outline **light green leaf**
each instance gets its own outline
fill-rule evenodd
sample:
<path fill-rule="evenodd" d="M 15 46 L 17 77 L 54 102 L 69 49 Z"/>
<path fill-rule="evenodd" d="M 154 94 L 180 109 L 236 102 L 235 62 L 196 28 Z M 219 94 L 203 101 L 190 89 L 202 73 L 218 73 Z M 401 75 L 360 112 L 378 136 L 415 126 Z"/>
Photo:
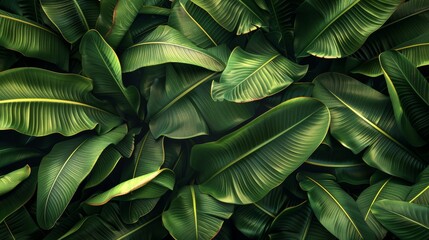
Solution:
<path fill-rule="evenodd" d="M 159 26 L 141 41 L 125 50 L 121 57 L 121 61 L 124 72 L 130 72 L 142 67 L 151 66 L 171 62 L 191 64 L 205 68 L 217 72 L 224 70 L 225 64 L 220 59 L 212 53 L 202 48 L 198 47 L 178 31 L 171 27 L 163 25 Z M 141 61 L 136 59 L 145 59 L 145 61 Z"/>
<path fill-rule="evenodd" d="M 169 19 L 169 25 L 181 32 L 186 37 L 200 47 L 205 48 L 221 45 L 222 43 L 226 43 L 230 41 L 232 37 L 232 35 L 220 26 L 211 18 L 209 14 L 189 0 L 179 0 L 174 2 Z"/>
<path fill-rule="evenodd" d="M 25 208 L 20 208 L 20 209 L 0 223 L 0 239 L 5 240 L 10 240 L 33 239 L 41 239 L 42 235 L 40 230 L 37 225 L 34 221 L 31 216 Z"/>
<path fill-rule="evenodd" d="M 66 136 L 74 135 L 82 131 L 92 129 L 96 127 L 99 132 L 106 132 L 120 124 L 121 120 L 120 118 L 100 107 L 103 103 L 96 99 L 90 92 L 92 89 L 92 83 L 90 79 L 74 74 L 64 74 L 36 68 L 17 68 L 1 72 L 0 75 L 0 111 L 1 114 L 0 129 L 13 129 L 23 134 L 35 136 L 43 136 L 55 133 L 59 133 Z"/>
<path fill-rule="evenodd" d="M 410 191 L 406 199 L 407 202 L 425 205 L 429 205 L 429 167 L 426 168 L 421 172 L 417 178 L 416 183 L 412 186 Z"/>
<path fill-rule="evenodd" d="M 381 67 L 383 71 L 393 108 L 397 124 L 410 144 L 417 146 L 422 146 L 426 144 L 429 139 L 429 83 L 414 65 L 404 56 L 398 52 L 388 51 L 381 54 L 379 58 Z"/>
<path fill-rule="evenodd" d="M 126 87 L 123 85 L 121 67 L 119 60 L 115 52 L 104 40 L 96 30 L 90 30 L 83 37 L 80 44 L 80 52 L 82 55 L 82 62 L 83 72 L 89 76 L 94 82 L 94 94 L 103 98 L 109 99 L 114 103 L 118 105 L 119 109 L 126 113 L 133 115 L 137 115 L 140 107 L 140 97 L 138 89 L 133 86 Z"/>
<path fill-rule="evenodd" d="M 213 99 L 217 101 L 227 100 L 240 103 L 258 100 L 277 93 L 304 76 L 309 66 L 302 66 L 294 63 L 275 51 L 263 54 L 255 54 L 245 51 L 239 47 L 233 50 L 226 67 L 221 76 L 219 82 L 213 81 L 211 94 Z"/>
<path fill-rule="evenodd" d="M 30 166 L 28 164 L 23 167 L 19 169 L 15 170 L 4 175 L 0 175 L 0 196 L 5 194 L 9 192 L 30 176 L 31 170 Z"/>
<path fill-rule="evenodd" d="M 164 189 L 164 194 L 168 189 L 172 190 L 174 185 L 174 172 L 165 168 L 163 169 L 139 176 L 123 182 L 106 191 L 91 198 L 85 201 L 86 204 L 93 206 L 98 206 L 103 205 L 112 199 L 112 198 L 125 195 L 140 188 L 141 188 L 150 183 L 156 184 L 160 188 Z M 160 196 L 153 196 L 154 198 Z"/>
<path fill-rule="evenodd" d="M 323 226 L 339 239 L 376 239 L 374 234 L 365 222 L 363 217 L 359 211 L 358 207 L 354 199 L 350 196 L 334 181 L 335 177 L 329 174 L 321 174 L 299 173 L 297 178 L 302 189 L 307 192 L 309 202 L 314 213 L 317 218 Z"/>
<path fill-rule="evenodd" d="M 245 34 L 262 27 L 267 27 L 267 14 L 261 9 L 258 6 L 253 0 L 214 0 L 210 1 L 200 0 L 193 0 L 191 1 L 201 8 L 208 12 L 209 15 L 219 24 L 224 28 L 230 32 L 235 31 L 237 35 Z"/>
<path fill-rule="evenodd" d="M 387 231 L 377 220 L 374 216 L 371 211 L 377 201 L 384 199 L 395 200 L 404 200 L 409 192 L 411 187 L 405 185 L 405 183 L 390 177 L 390 178 L 380 181 L 372 185 L 364 190 L 358 197 L 357 202 L 359 208 L 365 221 L 372 230 L 376 235 L 378 239 L 384 239 L 387 233 Z"/>
<path fill-rule="evenodd" d="M 222 227 L 224 220 L 229 218 L 232 214 L 233 210 L 233 205 L 222 203 L 210 196 L 201 192 L 198 187 L 191 185 L 180 189 L 177 195 L 172 201 L 170 206 L 162 215 L 163 224 L 175 239 L 213 239 Z"/>
<path fill-rule="evenodd" d="M 375 202 L 372 212 L 380 223 L 399 238 L 404 240 L 419 239 L 429 239 L 429 207 L 411 203 L 394 200 L 383 200 Z"/>
<path fill-rule="evenodd" d="M 111 47 L 115 49 L 120 43 L 134 21 L 145 1 L 137 0 L 122 1 L 114 0 L 104 0 L 100 2 L 100 14 L 97 20 L 95 29 L 96 28 Z"/>
<path fill-rule="evenodd" d="M 381 27 L 396 9 L 402 0 L 382 0 L 378 1 L 368 0 L 353 0 L 331 1 L 327 2 L 324 0 L 306 0 L 299 8 L 297 13 L 295 29 L 295 40 L 294 44 L 296 57 L 304 57 L 309 54 L 320 57 L 329 58 L 337 58 L 346 56 L 352 54 L 362 46 L 369 35 Z"/>
<path fill-rule="evenodd" d="M 37 206 L 37 220 L 40 226 L 44 229 L 50 229 L 60 217 L 69 203 L 80 184 L 91 171 L 99 157 L 107 146 L 118 143 L 125 135 L 127 131 L 126 125 L 122 125 L 105 134 L 100 136 L 92 136 L 84 135 L 61 142 L 56 144 L 48 154 L 41 161 L 38 175 Z"/>
<path fill-rule="evenodd" d="M 246 125 L 216 141 L 193 146 L 191 154 L 191 166 L 198 171 L 198 181 L 202 192 L 207 193 L 219 200 L 225 202 L 239 204 L 246 204 L 255 202 L 260 200 L 271 190 L 283 182 L 287 176 L 299 167 L 316 149 L 322 141 L 327 133 L 330 117 L 328 110 L 323 104 L 314 99 L 301 97 L 287 101 L 273 108 Z"/>
<path fill-rule="evenodd" d="M 315 87 L 313 91 L 313 95 L 327 105 L 330 111 L 332 118 L 330 129 L 331 135 L 336 138 L 339 142 L 351 150 L 356 154 L 364 150 L 363 159 L 369 166 L 376 168 L 391 175 L 400 177 L 410 181 L 414 181 L 416 176 L 415 173 L 421 171 L 425 168 L 426 164 L 402 142 L 402 136 L 398 130 L 394 118 L 390 100 L 388 97 L 356 80 L 346 75 L 335 73 L 320 74 L 314 81 Z"/>
<path fill-rule="evenodd" d="M 67 41 L 71 43 L 74 43 L 80 39 L 85 33 L 85 32 L 94 27 L 95 21 L 99 14 L 99 4 L 97 1 L 85 0 L 40 0 L 41 6 L 43 10 L 46 14 L 49 19 L 56 27 Z"/>
<path fill-rule="evenodd" d="M 68 70 L 69 52 L 68 48 L 59 36 L 47 28 L 37 23 L 23 17 L 0 10 L 0 32 L 2 33 L 0 36 L 0 45 L 8 49 L 19 52 L 25 56 L 30 57 L 37 58 L 57 65 L 64 70 Z"/>

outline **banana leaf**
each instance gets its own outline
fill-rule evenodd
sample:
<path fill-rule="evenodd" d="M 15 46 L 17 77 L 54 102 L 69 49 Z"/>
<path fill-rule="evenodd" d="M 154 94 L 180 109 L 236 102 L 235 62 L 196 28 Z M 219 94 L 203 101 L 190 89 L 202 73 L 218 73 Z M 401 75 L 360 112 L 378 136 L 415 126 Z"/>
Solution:
<path fill-rule="evenodd" d="M 429 205 L 429 167 L 426 168 L 426 169 L 421 172 L 417 178 L 416 183 L 412 186 L 410 191 L 406 199 L 407 202 L 425 205 Z"/>
<path fill-rule="evenodd" d="M 20 208 L 20 209 L 0 223 L 0 239 L 9 240 L 17 240 L 15 239 L 24 240 L 39 239 L 42 237 L 42 233 L 28 212 L 25 208 Z"/>
<path fill-rule="evenodd" d="M 23 181 L 29 177 L 31 173 L 31 169 L 29 165 L 28 164 L 23 167 L 15 170 L 13 171 L 0 176 L 0 196 L 1 196 L 11 191 Z"/>

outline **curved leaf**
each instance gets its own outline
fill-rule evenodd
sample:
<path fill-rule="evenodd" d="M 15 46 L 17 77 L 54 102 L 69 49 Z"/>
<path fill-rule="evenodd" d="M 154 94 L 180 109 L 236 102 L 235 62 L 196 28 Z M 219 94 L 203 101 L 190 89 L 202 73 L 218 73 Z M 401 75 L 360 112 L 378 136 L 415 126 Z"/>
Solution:
<path fill-rule="evenodd" d="M 415 179 L 415 173 L 423 170 L 426 165 L 420 158 L 402 143 L 402 137 L 396 126 L 391 106 L 390 99 L 386 96 L 352 78 L 345 75 L 334 73 L 320 74 L 314 81 L 315 87 L 312 94 L 326 104 L 329 108 L 332 116 L 331 127 L 330 129 L 331 133 L 337 140 L 356 154 L 366 149 L 363 155 L 363 159 L 367 164 L 391 175 L 400 177 L 410 181 Z"/>
<path fill-rule="evenodd" d="M 159 26 L 140 42 L 125 50 L 121 57 L 121 64 L 122 62 L 124 72 L 130 72 L 142 67 L 156 65 L 171 62 L 191 64 L 205 68 L 214 71 L 222 71 L 225 66 L 221 59 L 216 56 L 212 53 L 204 49 L 198 47 L 184 36 L 178 31 L 168 26 Z M 140 61 L 135 59 L 145 59 L 145 61 Z"/>
<path fill-rule="evenodd" d="M 48 154 L 42 159 L 38 174 L 37 207 L 37 220 L 40 226 L 45 229 L 52 228 L 56 222 L 60 217 L 71 200 L 79 185 L 91 171 L 99 157 L 107 146 L 118 143 L 125 135 L 127 131 L 126 125 L 122 125 L 105 134 L 100 136 L 82 136 L 67 140 L 56 144 Z"/>
<path fill-rule="evenodd" d="M 315 215 L 322 225 L 338 238 L 341 239 L 376 239 L 374 234 L 365 222 L 364 219 L 360 213 L 357 205 L 353 198 L 346 193 L 335 181 L 335 177 L 328 174 L 311 174 L 299 173 L 297 178 L 302 189 L 307 192 L 310 205 Z"/>
<path fill-rule="evenodd" d="M 175 239 L 212 239 L 220 230 L 225 219 L 227 219 L 232 215 L 233 209 L 233 205 L 222 203 L 210 196 L 201 192 L 198 188 L 198 186 L 186 186 L 180 190 L 176 197 L 172 201 L 170 206 L 162 215 L 163 224 Z"/>
<path fill-rule="evenodd" d="M 224 28 L 230 32 L 236 31 L 237 35 L 245 34 L 257 29 L 258 28 L 267 26 L 266 13 L 258 7 L 253 0 L 214 0 L 210 1 L 200 0 L 193 0 L 191 1 L 209 13 L 209 15 L 219 24 Z"/>
<path fill-rule="evenodd" d="M 95 20 L 98 16 L 99 12 L 99 6 L 96 1 L 86 0 L 40 0 L 41 6 L 43 10 L 52 23 L 55 25 L 65 39 L 70 43 L 74 43 L 80 39 L 85 33 L 85 32 L 94 27 Z"/>
<path fill-rule="evenodd" d="M 137 0 L 122 1 L 114 0 L 104 0 L 100 2 L 100 14 L 97 20 L 95 29 L 96 28 L 111 47 L 115 49 L 120 43 L 126 33 L 134 21 L 145 1 Z"/>
<path fill-rule="evenodd" d="M 420 173 L 417 179 L 415 184 L 412 186 L 410 191 L 406 199 L 406 201 L 410 202 L 411 203 L 415 203 L 425 205 L 429 205 L 429 167 L 428 167 Z"/>
<path fill-rule="evenodd" d="M 47 28 L 37 23 L 23 17 L 0 10 L 0 32 L 3 32 L 0 36 L 0 45 L 8 49 L 19 52 L 25 56 L 37 58 L 57 65 L 64 70 L 68 70 L 69 52 L 68 48 L 59 36 Z"/>
<path fill-rule="evenodd" d="M 410 143 L 415 146 L 422 146 L 426 144 L 429 139 L 429 83 L 425 78 L 414 66 L 411 62 L 398 52 L 389 51 L 381 54 L 380 57 L 380 64 L 382 68 L 391 100 L 392 102 L 396 121 L 403 134 Z"/>
<path fill-rule="evenodd" d="M 326 107 L 317 100 L 302 97 L 290 100 L 280 104 L 241 128 L 227 135 L 215 142 L 211 142 L 193 146 L 191 154 L 191 166 L 198 171 L 198 179 L 201 191 L 209 194 L 221 201 L 238 204 L 245 204 L 258 201 L 274 188 L 284 181 L 288 175 L 298 168 L 314 151 L 324 138 L 328 128 L 330 116 Z"/>
<path fill-rule="evenodd" d="M 140 188 L 141 188 L 150 183 L 158 185 L 165 190 L 164 193 L 168 189 L 172 190 L 174 185 L 174 172 L 165 168 L 160 170 L 133 178 L 129 180 L 123 182 L 108 190 L 89 199 L 84 202 L 87 204 L 93 206 L 98 206 L 103 205 L 112 199 L 112 198 L 125 195 Z M 154 198 L 160 196 L 153 196 Z"/>
<path fill-rule="evenodd" d="M 265 54 L 255 54 L 247 52 L 237 46 L 232 52 L 225 69 L 222 74 L 219 82 L 213 81 L 211 94 L 214 100 L 220 101 L 225 100 L 237 102 L 245 102 L 254 101 L 277 93 L 304 76 L 307 71 L 308 67 L 299 65 L 292 62 L 277 52 L 268 50 Z"/>
<path fill-rule="evenodd" d="M 382 26 L 395 10 L 402 0 L 382 0 L 378 1 L 366 0 L 354 0 L 332 1 L 327 2 L 323 0 L 308 0 L 299 6 L 297 13 L 295 31 L 295 42 L 294 40 L 295 54 L 298 57 L 304 57 L 309 54 L 326 58 L 337 58 L 346 56 L 351 54 L 360 48 L 364 43 L 368 36 Z"/>
<path fill-rule="evenodd" d="M 0 176 L 0 196 L 5 194 L 9 192 L 30 176 L 31 170 L 30 166 L 28 164 L 21 168 Z"/>
<path fill-rule="evenodd" d="M 0 223 L 0 239 L 14 240 L 17 239 L 39 239 L 42 237 L 41 232 L 37 225 L 34 221 L 31 216 L 25 208 L 20 208 L 20 209 Z"/>
<path fill-rule="evenodd" d="M 378 239 L 383 239 L 386 235 L 387 231 L 377 220 L 371 212 L 376 202 L 383 199 L 396 200 L 404 200 L 410 190 L 409 186 L 404 185 L 404 183 L 396 180 L 392 178 L 388 178 L 388 179 L 378 182 L 365 189 L 359 196 L 356 202 L 364 219 L 368 225 L 376 235 Z"/>
<path fill-rule="evenodd" d="M 35 149 L 28 147 L 0 147 L 0 159 L 2 159 L 0 162 L 0 169 L 11 164 L 15 163 L 28 159 L 41 156 L 43 152 L 41 152 L 36 149 Z"/>
<path fill-rule="evenodd" d="M 115 52 L 104 40 L 96 30 L 90 30 L 83 37 L 80 44 L 80 52 L 82 55 L 82 65 L 84 73 L 94 80 L 94 94 L 104 98 L 111 99 L 113 103 L 118 104 L 119 108 L 126 113 L 134 115 L 137 115 L 140 105 L 140 96 L 137 88 L 133 86 L 126 87 L 123 85 L 121 67 L 119 60 Z"/>
<path fill-rule="evenodd" d="M 1 114 L 0 129 L 13 129 L 23 134 L 35 136 L 42 136 L 54 133 L 60 133 L 66 136 L 70 136 L 82 131 L 92 129 L 98 125 L 98 131 L 105 132 L 118 125 L 121 121 L 118 117 L 99 107 L 102 103 L 90 94 L 92 87 L 91 80 L 75 74 L 63 74 L 35 68 L 17 68 L 9 70 L 0 73 L 0 109 Z"/>
<path fill-rule="evenodd" d="M 170 16 L 168 21 L 169 25 L 181 32 L 184 36 L 193 42 L 199 47 L 206 48 L 221 45 L 222 43 L 226 43 L 230 41 L 232 37 L 232 35 L 220 26 L 211 18 L 209 14 L 197 6 L 189 0 L 179 0 L 174 2 Z"/>
<path fill-rule="evenodd" d="M 85 189 L 90 188 L 96 186 L 106 179 L 109 175 L 114 169 L 117 164 L 122 157 L 122 155 L 112 146 L 108 146 L 102 153 L 93 168 L 89 176 L 85 186 Z"/>
<path fill-rule="evenodd" d="M 429 208 L 426 206 L 394 200 L 380 200 L 375 203 L 372 212 L 379 221 L 391 232 L 401 239 L 429 239 Z"/>

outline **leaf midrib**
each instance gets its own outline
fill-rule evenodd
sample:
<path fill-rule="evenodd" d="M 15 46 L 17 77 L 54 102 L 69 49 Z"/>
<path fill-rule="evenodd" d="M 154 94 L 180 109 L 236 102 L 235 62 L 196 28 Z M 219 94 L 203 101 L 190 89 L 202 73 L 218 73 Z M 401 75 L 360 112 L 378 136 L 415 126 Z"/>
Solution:
<path fill-rule="evenodd" d="M 425 8 L 424 8 L 419 11 L 415 12 L 411 14 L 406 15 L 394 21 L 390 22 L 386 24 L 381 27 L 380 27 L 379 31 L 380 30 L 396 23 L 415 16 L 426 11 L 429 11 L 429 7 Z"/>
<path fill-rule="evenodd" d="M 107 113 L 105 110 L 98 108 L 94 106 L 83 103 L 70 100 L 59 99 L 39 98 L 16 98 L 18 99 L 14 99 L 0 100 L 0 104 L 19 103 L 39 102 L 42 103 L 53 103 L 69 105 L 75 105 L 79 106 L 93 109 Z"/>
<path fill-rule="evenodd" d="M 372 207 L 381 193 L 384 188 L 387 184 L 392 178 L 389 178 L 389 179 L 385 181 L 381 187 L 377 192 L 372 201 L 365 215 L 364 220 L 366 221 L 369 215 L 372 208 Z"/>
<path fill-rule="evenodd" d="M 429 226 L 427 226 L 419 222 L 404 215 L 398 212 L 395 212 L 392 210 L 385 209 L 386 211 L 403 218 L 406 220 L 407 220 L 412 223 L 422 227 L 428 230 L 429 230 Z"/>
<path fill-rule="evenodd" d="M 0 13 L 0 18 L 3 18 L 18 22 L 34 27 L 35 27 L 42 30 L 47 32 L 57 37 L 59 36 L 55 34 L 55 33 L 43 27 L 30 22 L 25 21 L 20 19 L 5 15 L 1 14 Z"/>
<path fill-rule="evenodd" d="M 137 231 L 140 230 L 140 229 L 145 227 L 156 220 L 162 216 L 163 215 L 159 215 L 141 225 L 132 230 L 117 238 L 116 240 L 121 240 L 127 237 Z"/>

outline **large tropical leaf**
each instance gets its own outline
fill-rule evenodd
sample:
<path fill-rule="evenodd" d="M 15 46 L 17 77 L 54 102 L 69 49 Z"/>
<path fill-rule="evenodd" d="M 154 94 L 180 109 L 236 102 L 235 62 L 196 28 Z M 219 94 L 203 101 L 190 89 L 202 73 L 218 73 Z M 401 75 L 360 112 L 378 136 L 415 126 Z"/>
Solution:
<path fill-rule="evenodd" d="M 32 171 L 29 177 L 14 189 L 6 195 L 0 198 L 0 206 L 2 206 L 0 209 L 0 223 L 6 218 L 13 213 L 19 209 L 30 200 L 33 196 L 36 190 L 37 182 L 37 168 L 33 167 Z"/>
<path fill-rule="evenodd" d="M 318 76 L 314 81 L 315 85 L 313 95 L 322 101 L 329 107 L 332 117 L 330 132 L 337 140 L 356 154 L 366 149 L 363 155 L 363 159 L 368 165 L 376 168 L 389 174 L 403 178 L 407 180 L 414 181 L 416 176 L 415 173 L 421 171 L 425 168 L 426 164 L 402 142 L 402 136 L 398 130 L 394 118 L 390 100 L 388 97 L 356 80 L 348 76 L 336 73 L 327 73 Z"/>
<path fill-rule="evenodd" d="M 274 94 L 282 90 L 288 86 L 293 82 L 298 80 L 304 76 L 309 66 L 302 66 L 292 62 L 279 53 L 269 45 L 263 44 L 258 50 L 264 53 L 256 54 L 245 51 L 239 47 L 235 48 L 231 54 L 226 67 L 221 76 L 219 82 L 213 81 L 212 88 L 212 98 L 219 101 L 226 100 L 236 102 L 245 102 L 254 101 Z"/>
<path fill-rule="evenodd" d="M 169 25 L 178 30 L 186 37 L 200 47 L 205 48 L 221 45 L 222 43 L 226 43 L 232 39 L 232 35 L 220 26 L 211 18 L 209 14 L 197 6 L 189 0 L 179 0 L 174 2 L 171 13 L 169 17 Z"/>
<path fill-rule="evenodd" d="M 392 200 L 383 200 L 375 202 L 372 212 L 380 223 L 401 239 L 407 240 L 416 239 L 429 239 L 429 207 L 407 202 Z"/>
<path fill-rule="evenodd" d="M 297 13 L 295 29 L 295 55 L 298 57 L 303 57 L 309 54 L 320 57 L 331 58 L 337 58 L 346 56 L 352 54 L 363 45 L 368 36 L 382 26 L 395 10 L 402 0 L 382 0 L 378 1 L 368 0 L 350 0 L 336 1 L 314 0 L 308 0 L 301 4 Z"/>
<path fill-rule="evenodd" d="M 42 153 L 36 149 L 35 149 L 28 147 L 15 147 L 1 146 L 0 149 L 0 169 L 5 166 L 28 159 L 36 157 L 41 156 Z"/>
<path fill-rule="evenodd" d="M 0 110 L 1 114 L 0 129 L 13 129 L 21 133 L 34 136 L 42 136 L 54 133 L 60 133 L 66 136 L 70 136 L 82 131 L 92 129 L 98 125 L 98 131 L 105 132 L 118 125 L 121 120 L 116 116 L 99 107 L 103 104 L 90 94 L 92 87 L 91 80 L 75 74 L 62 74 L 35 68 L 18 68 L 1 72 L 0 75 Z"/>
<path fill-rule="evenodd" d="M 298 240 L 331 240 L 336 239 L 332 234 L 323 227 L 314 215 L 310 206 L 307 201 L 295 206 L 285 208 L 281 213 L 279 213 L 273 221 L 268 232 L 269 239 L 274 240 L 291 239 Z"/>
<path fill-rule="evenodd" d="M 122 155 L 112 146 L 108 146 L 103 152 L 100 156 L 93 168 L 90 174 L 86 183 L 85 188 L 90 188 L 96 186 L 106 179 L 109 175 L 114 169 L 117 164 L 122 157 Z"/>
<path fill-rule="evenodd" d="M 159 26 L 141 41 L 125 50 L 121 57 L 121 61 L 124 72 L 130 72 L 142 67 L 156 65 L 171 62 L 191 64 L 205 68 L 214 71 L 221 71 L 224 69 L 225 65 L 221 58 L 218 57 L 211 52 L 202 48 L 198 47 L 188 39 L 180 32 L 169 26 L 164 26 Z M 143 61 L 137 59 L 139 59 L 146 59 Z"/>
<path fill-rule="evenodd" d="M 3 221 L 0 222 L 0 239 L 9 240 L 21 240 L 41 239 L 41 232 L 36 224 L 28 212 L 25 208 L 21 208 Z"/>
<path fill-rule="evenodd" d="M 56 222 L 60 217 L 71 200 L 79 185 L 91 171 L 100 155 L 107 146 L 118 143 L 125 135 L 127 131 L 126 125 L 122 125 L 105 134 L 100 136 L 91 136 L 85 135 L 70 139 L 56 144 L 48 154 L 42 159 L 38 174 L 37 207 L 37 220 L 40 226 L 45 229 L 52 228 Z"/>
<path fill-rule="evenodd" d="M 376 235 L 378 239 L 382 239 L 387 235 L 387 231 L 377 220 L 374 216 L 371 211 L 373 207 L 376 202 L 383 199 L 396 200 L 404 200 L 410 190 L 409 186 L 404 185 L 404 182 L 399 181 L 391 177 L 390 178 L 380 181 L 372 185 L 364 190 L 359 196 L 357 200 L 357 204 L 365 220 L 368 225 Z"/>
<path fill-rule="evenodd" d="M 115 49 L 120 43 L 126 33 L 134 21 L 140 9 L 146 1 L 136 0 L 123 1 L 111 0 L 104 0 L 100 2 L 100 14 L 97 20 L 96 24 L 96 28 L 111 47 Z"/>
<path fill-rule="evenodd" d="M 59 36 L 44 26 L 23 17 L 0 10 L 0 32 L 2 33 L 0 36 L 0 46 L 4 47 L 11 50 L 19 52 L 25 56 L 36 58 L 53 63 L 57 65 L 64 70 L 68 70 L 69 52 L 68 48 Z"/>
<path fill-rule="evenodd" d="M 349 195 L 334 181 L 335 177 L 328 174 L 312 174 L 300 173 L 297 178 L 302 189 L 307 192 L 310 205 L 315 215 L 322 225 L 338 238 L 341 239 L 376 239 L 374 234 L 365 222 L 363 217 L 359 211 L 358 207 L 354 199 Z"/>
<path fill-rule="evenodd" d="M 90 30 L 83 37 L 80 44 L 80 52 L 82 55 L 82 62 L 83 72 L 89 76 L 94 82 L 94 94 L 98 96 L 112 100 L 113 103 L 117 104 L 122 111 L 129 114 L 137 115 L 140 107 L 140 96 L 136 87 L 130 86 L 126 88 L 123 84 L 121 66 L 118 58 L 114 50 L 107 44 L 99 33 L 95 30 Z"/>
<path fill-rule="evenodd" d="M 302 97 L 290 100 L 279 105 L 265 113 L 243 127 L 227 135 L 215 142 L 211 142 L 194 146 L 191 155 L 191 166 L 198 171 L 198 181 L 202 192 L 207 193 L 224 202 L 239 204 L 253 203 L 263 198 L 267 193 L 285 180 L 287 176 L 300 166 L 314 151 L 322 141 L 326 134 L 330 119 L 329 113 L 326 107 L 317 100 Z"/>
<path fill-rule="evenodd" d="M 67 0 L 40 0 L 41 6 L 47 16 L 50 20 L 57 28 L 65 39 L 70 43 L 74 43 L 80 39 L 85 33 L 87 31 L 95 26 L 95 22 L 99 14 L 99 4 L 97 1 L 85 0 L 75 0 L 71 1 Z"/>
<path fill-rule="evenodd" d="M 429 83 L 414 65 L 404 56 L 397 52 L 390 51 L 380 54 L 380 63 L 386 80 L 387 86 L 392 103 L 396 121 L 403 134 L 410 143 L 415 146 L 424 146 L 429 140 Z"/>
<path fill-rule="evenodd" d="M 426 169 L 421 172 L 417 178 L 416 183 L 412 186 L 410 191 L 406 199 L 407 202 L 414 203 L 425 205 L 429 205 L 429 167 L 426 168 Z"/>
<path fill-rule="evenodd" d="M 182 188 L 177 195 L 172 201 L 170 206 L 162 215 L 163 224 L 175 239 L 196 239 L 212 239 L 220 230 L 225 219 L 227 219 L 232 215 L 233 209 L 233 205 L 226 204 L 218 201 L 212 197 L 201 192 L 197 186 L 192 185 Z"/>
<path fill-rule="evenodd" d="M 21 168 L 8 173 L 0 176 L 0 196 L 5 194 L 12 190 L 23 181 L 29 177 L 31 173 L 31 169 L 29 165 L 25 165 L 25 166 Z"/>

